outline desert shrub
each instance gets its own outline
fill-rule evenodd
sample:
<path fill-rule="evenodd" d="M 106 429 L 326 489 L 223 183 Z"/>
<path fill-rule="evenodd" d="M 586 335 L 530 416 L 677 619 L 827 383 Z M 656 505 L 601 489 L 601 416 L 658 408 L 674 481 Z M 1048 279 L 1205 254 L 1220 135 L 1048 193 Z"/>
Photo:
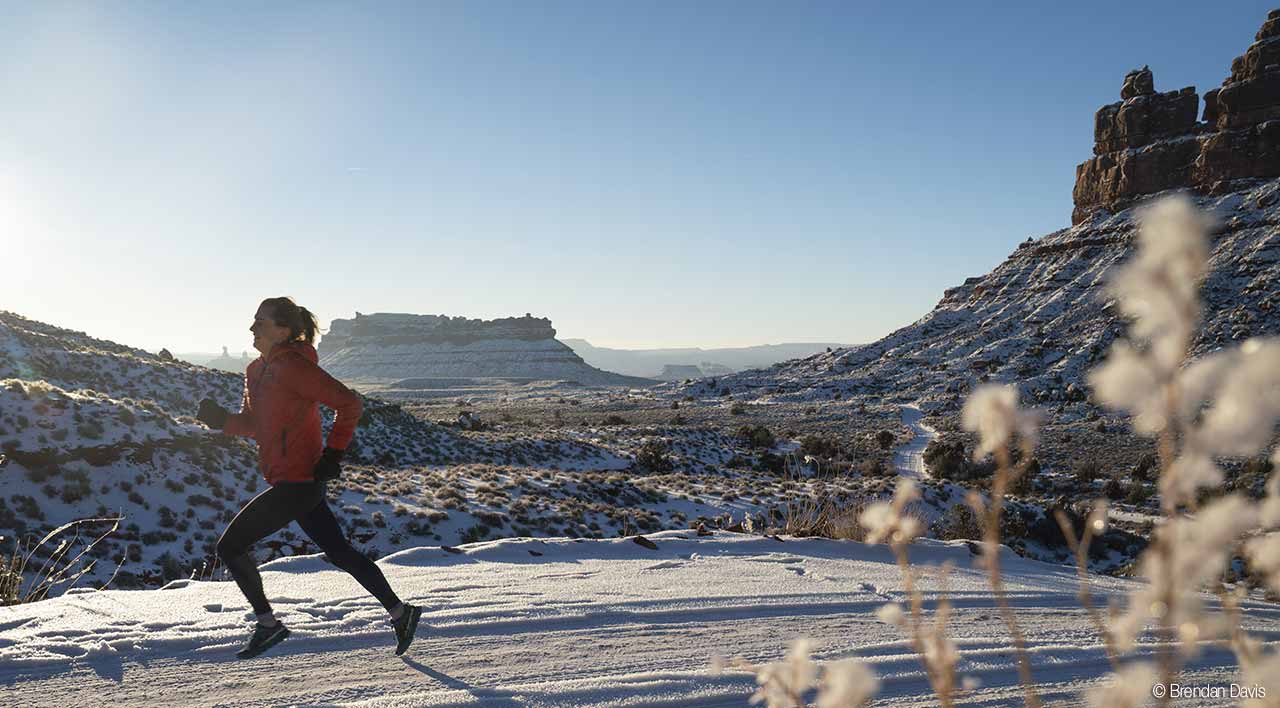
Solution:
<path fill-rule="evenodd" d="M 602 420 L 602 425 L 607 426 L 614 426 L 625 425 L 629 422 L 624 418 L 617 414 L 610 414 Z"/>
<path fill-rule="evenodd" d="M 885 460 L 879 457 L 876 457 L 862 463 L 859 470 L 863 475 L 871 477 L 881 477 L 892 476 L 895 472 L 893 467 L 885 463 Z"/>
<path fill-rule="evenodd" d="M 887 450 L 891 448 L 896 438 L 893 432 L 888 430 L 882 430 L 877 433 L 875 438 L 877 443 L 882 450 Z"/>
<path fill-rule="evenodd" d="M 783 457 L 771 452 L 763 452 L 754 466 L 757 470 L 774 474 L 782 474 L 785 470 L 785 460 Z"/>
<path fill-rule="evenodd" d="M 967 504 L 957 503 L 948 508 L 933 526 L 932 532 L 936 538 L 944 540 L 966 540 L 982 538 L 982 530 L 974 511 Z"/>
<path fill-rule="evenodd" d="M 816 435 L 806 435 L 800 439 L 800 451 L 801 455 L 814 457 L 820 459 L 828 459 L 836 456 L 839 451 L 839 446 L 835 441 Z"/>
<path fill-rule="evenodd" d="M 734 402 L 731 406 L 729 412 L 732 415 L 742 415 L 746 413 L 746 406 L 741 402 Z"/>
<path fill-rule="evenodd" d="M 753 448 L 771 448 L 777 443 L 774 434 L 765 426 L 761 425 L 744 425 L 737 429 L 736 434 L 737 437 Z"/>
<path fill-rule="evenodd" d="M 1246 460 L 1241 470 L 1228 483 L 1229 489 L 1241 492 L 1252 498 L 1260 498 L 1264 496 L 1266 482 L 1273 472 L 1274 466 L 1271 460 L 1265 457 L 1255 457 Z"/>
<path fill-rule="evenodd" d="M 466 529 L 462 534 L 460 539 L 460 543 L 464 544 L 476 542 L 485 540 L 488 536 L 490 532 L 490 528 L 482 524 L 477 524 Z"/>
<path fill-rule="evenodd" d="M 491 511 L 480 510 L 474 514 L 475 518 L 487 526 L 496 528 L 500 528 L 506 524 L 506 517 L 500 513 Z"/>
<path fill-rule="evenodd" d="M 34 465 L 26 469 L 26 477 L 35 484 L 40 484 L 47 480 L 51 474 L 50 469 L 40 466 L 34 466 Z"/>
<path fill-rule="evenodd" d="M 1128 491 L 1122 481 L 1117 477 L 1111 477 L 1103 484 L 1102 492 L 1108 499 L 1117 500 L 1124 498 Z"/>
<path fill-rule="evenodd" d="M 669 447 L 664 441 L 653 439 L 643 442 L 636 455 L 636 463 L 638 467 L 645 471 L 657 473 L 669 471 L 674 467 L 669 455 Z"/>
<path fill-rule="evenodd" d="M 1031 493 L 1034 487 L 1035 482 L 1041 471 L 1041 466 L 1038 458 L 1032 457 L 1027 464 L 1022 474 L 1010 483 L 1008 489 L 1009 493 L 1017 495 L 1025 495 Z"/>
<path fill-rule="evenodd" d="M 976 466 L 972 463 L 963 440 L 957 437 L 941 436 L 929 442 L 923 454 L 923 459 L 932 477 L 951 480 L 969 480 L 978 476 Z"/>
<path fill-rule="evenodd" d="M 16 512 L 29 519 L 37 521 L 45 521 L 45 516 L 37 501 L 34 497 L 27 495 L 13 495 L 11 498 Z"/>
<path fill-rule="evenodd" d="M 187 572 L 182 563 L 169 552 L 167 551 L 156 559 L 156 564 L 160 571 L 161 577 L 164 582 L 168 582 L 180 578 L 187 577 Z"/>
<path fill-rule="evenodd" d="M 1157 456 L 1153 453 L 1145 453 L 1138 460 L 1133 471 L 1133 477 L 1137 480 L 1148 482 L 1154 482 L 1159 473 L 1159 464 Z"/>
<path fill-rule="evenodd" d="M 1102 467 L 1098 461 L 1094 460 L 1082 460 L 1077 462 L 1073 469 L 1072 474 L 1076 481 L 1084 484 L 1088 484 L 1099 478 L 1103 475 Z"/>
<path fill-rule="evenodd" d="M 1144 505 L 1153 493 L 1153 489 L 1147 485 L 1135 480 L 1130 486 L 1125 499 L 1128 503 L 1136 505 Z"/>
<path fill-rule="evenodd" d="M 69 504 L 74 504 L 89 495 L 90 490 L 87 483 L 68 482 L 64 484 L 61 490 L 60 497 L 63 502 Z"/>

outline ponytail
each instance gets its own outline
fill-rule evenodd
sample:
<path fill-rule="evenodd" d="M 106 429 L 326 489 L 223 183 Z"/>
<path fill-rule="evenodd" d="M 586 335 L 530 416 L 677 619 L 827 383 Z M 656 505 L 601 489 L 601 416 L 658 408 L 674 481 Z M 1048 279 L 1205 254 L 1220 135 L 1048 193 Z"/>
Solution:
<path fill-rule="evenodd" d="M 290 328 L 289 342 L 301 341 L 313 345 L 319 328 L 316 316 L 304 307 L 300 306 L 289 296 L 264 299 L 262 305 L 268 306 L 272 314 L 273 320 L 277 325 Z"/>

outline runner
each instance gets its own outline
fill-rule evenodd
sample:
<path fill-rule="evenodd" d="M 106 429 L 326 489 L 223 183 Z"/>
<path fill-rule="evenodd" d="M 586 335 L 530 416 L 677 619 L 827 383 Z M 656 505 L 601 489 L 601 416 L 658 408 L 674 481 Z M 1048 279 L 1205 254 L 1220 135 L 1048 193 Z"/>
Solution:
<path fill-rule="evenodd" d="M 248 366 L 242 412 L 233 415 L 209 398 L 202 400 L 196 418 L 215 430 L 254 438 L 258 442 L 259 467 L 270 487 L 247 503 L 230 523 L 217 544 L 217 552 L 255 612 L 257 622 L 248 644 L 236 655 L 242 658 L 254 657 L 288 637 L 289 631 L 274 615 L 250 550 L 253 544 L 295 521 L 331 562 L 354 577 L 390 614 L 397 641 L 396 655 L 402 655 L 413 640 L 422 608 L 401 602 L 376 564 L 350 546 L 326 501 L 325 485 L 340 476 L 342 455 L 353 437 L 362 409 L 360 397 L 318 367 L 318 357 L 313 345 L 318 327 L 314 315 L 287 297 L 265 299 L 258 309 L 252 327 L 253 345 L 262 355 Z M 327 441 L 323 439 L 318 403 L 334 408 L 337 414 Z"/>

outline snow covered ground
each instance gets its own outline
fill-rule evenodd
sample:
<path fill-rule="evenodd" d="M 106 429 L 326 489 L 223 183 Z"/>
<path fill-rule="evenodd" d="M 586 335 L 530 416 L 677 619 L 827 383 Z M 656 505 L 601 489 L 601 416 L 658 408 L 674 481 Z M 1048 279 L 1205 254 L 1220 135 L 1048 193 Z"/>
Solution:
<path fill-rule="evenodd" d="M 824 662 L 855 655 L 870 664 L 884 683 L 875 706 L 919 706 L 935 704 L 919 664 L 896 629 L 875 620 L 875 610 L 890 600 L 904 600 L 899 572 L 887 548 L 848 541 L 785 539 L 725 533 L 705 537 L 667 530 L 650 536 L 656 551 L 631 540 L 512 539 L 471 544 L 454 553 L 435 546 L 406 549 L 378 561 L 401 596 L 427 606 L 418 640 L 404 658 L 393 657 L 393 636 L 380 607 L 351 580 L 314 555 L 281 559 L 264 566 L 264 580 L 280 617 L 294 632 L 288 640 L 257 659 L 240 662 L 233 657 L 251 618 L 233 583 L 176 581 L 162 590 L 81 592 L 31 605 L 0 608 L 0 706 L 292 705 L 397 708 L 416 706 L 745 706 L 755 680 L 743 672 L 710 672 L 712 655 L 741 656 L 756 662 L 780 659 L 790 640 L 806 636 L 815 640 L 815 658 Z M 1003 561 L 1010 593 L 1028 638 L 1035 676 L 1046 697 L 1067 705 L 1080 705 L 1080 691 L 1101 681 L 1108 668 L 1099 640 L 1076 601 L 1076 579 L 1069 568 L 1021 559 L 1008 552 Z M 966 543 L 922 540 L 910 548 L 914 563 L 955 563 L 948 590 L 955 606 L 950 632 L 962 655 L 961 673 L 982 682 L 966 705 L 1020 705 L 1022 701 L 1004 627 L 998 620 L 983 576 L 973 568 Z M 1233 678 L 1234 660 L 1222 649 L 1203 653 L 1185 678 L 1223 685 Z M 1280 608 L 1259 602 L 1246 603 L 1246 627 L 1266 640 L 1280 636 Z M 1135 587 L 1133 580 L 1094 577 L 1095 592 L 1116 595 Z M 931 609 L 939 586 L 930 572 L 923 583 Z"/>
<path fill-rule="evenodd" d="M 935 430 L 923 422 L 924 413 L 915 405 L 902 406 L 902 422 L 912 431 L 912 440 L 896 449 L 893 461 L 895 473 L 900 476 L 918 479 L 928 476 L 923 457 L 924 450 L 937 435 Z"/>

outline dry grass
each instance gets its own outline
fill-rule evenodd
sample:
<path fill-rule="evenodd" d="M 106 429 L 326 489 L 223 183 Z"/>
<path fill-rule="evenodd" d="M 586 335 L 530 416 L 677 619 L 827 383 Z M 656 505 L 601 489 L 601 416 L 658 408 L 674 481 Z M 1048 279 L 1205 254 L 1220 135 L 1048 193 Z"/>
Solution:
<path fill-rule="evenodd" d="M 91 550 L 119 527 L 121 517 L 78 519 L 60 526 L 35 543 L 20 544 L 15 538 L 12 552 L 6 556 L 0 556 L 0 605 L 6 606 L 34 602 L 46 599 L 51 591 L 61 586 L 64 592 L 72 587 L 96 566 L 97 558 L 84 558 Z M 110 525 L 106 530 L 97 532 L 74 556 L 70 552 L 77 547 L 82 531 L 97 524 Z M 36 568 L 34 560 L 46 545 L 62 535 L 46 559 Z"/>

